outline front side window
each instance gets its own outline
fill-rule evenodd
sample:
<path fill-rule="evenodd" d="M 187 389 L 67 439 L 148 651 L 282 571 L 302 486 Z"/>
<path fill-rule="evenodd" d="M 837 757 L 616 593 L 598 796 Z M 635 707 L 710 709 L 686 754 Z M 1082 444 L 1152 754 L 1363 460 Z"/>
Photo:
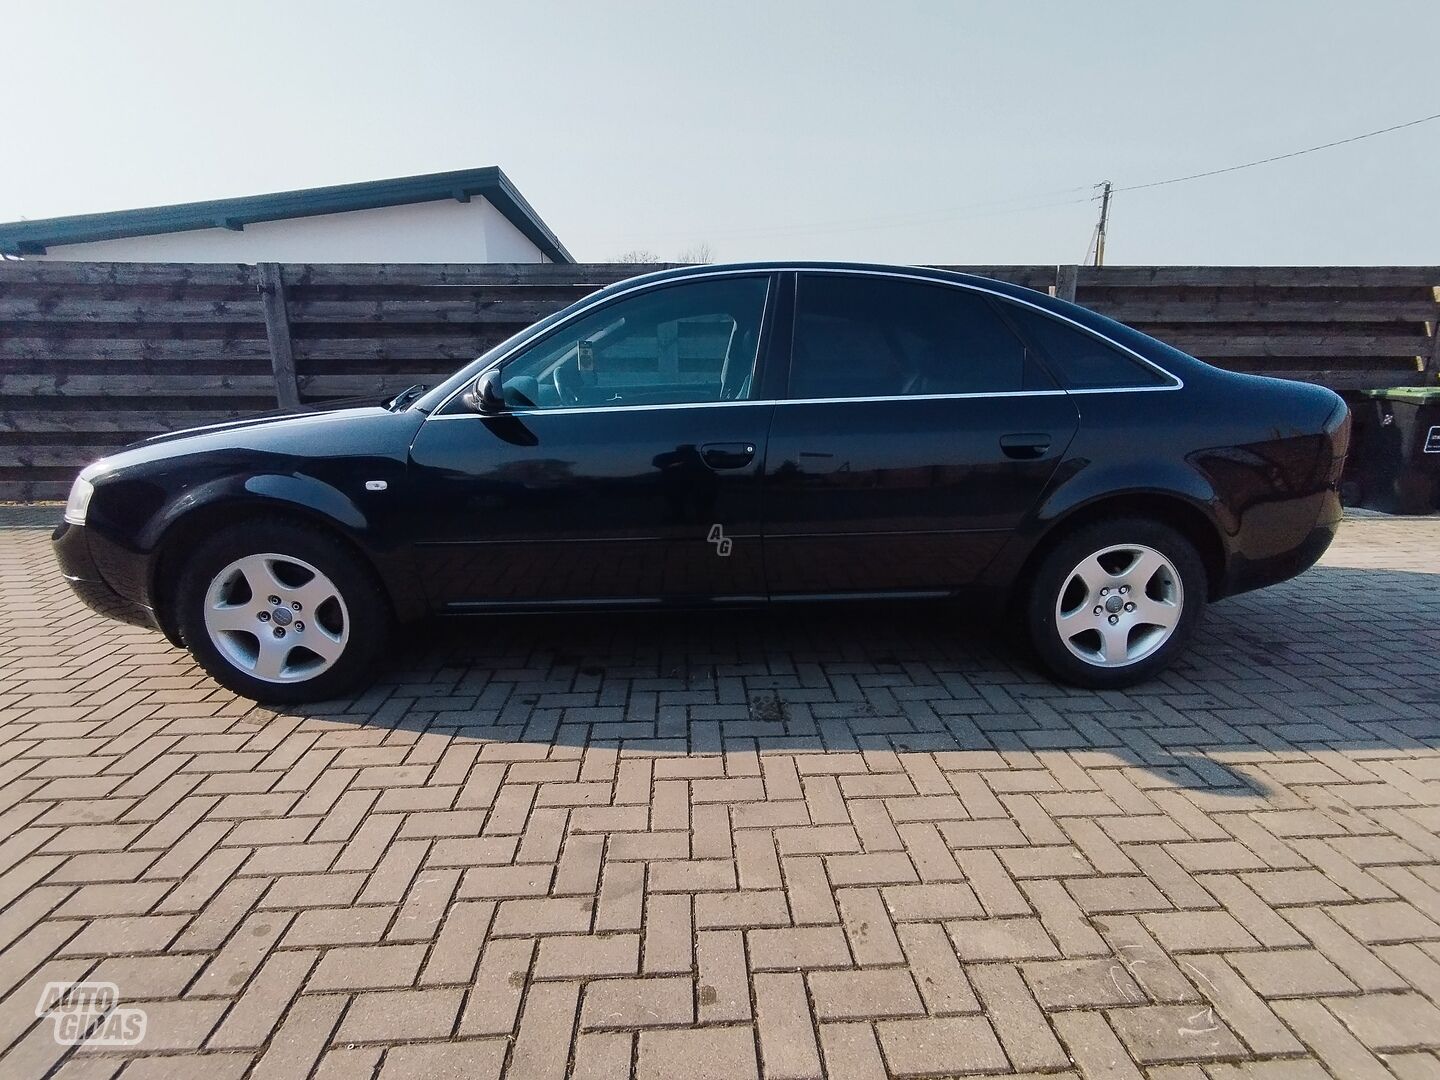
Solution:
<path fill-rule="evenodd" d="M 608 304 L 553 331 L 503 366 L 501 383 L 504 400 L 511 409 L 536 409 L 700 403 L 742 400 L 750 395 L 769 280 L 765 275 L 686 282 L 659 288 Z"/>
<path fill-rule="evenodd" d="M 1007 303 L 1005 309 L 1023 334 L 1040 350 L 1045 360 L 1065 388 L 1077 390 L 1159 386 L 1168 384 L 1170 380 L 1113 346 L 1093 335 L 1028 307 Z"/>
<path fill-rule="evenodd" d="M 1027 355 L 1025 347 L 981 294 L 954 287 L 876 276 L 805 274 L 799 278 L 789 391 L 790 398 L 814 399 L 998 393 L 1053 388 L 1053 383 Z"/>

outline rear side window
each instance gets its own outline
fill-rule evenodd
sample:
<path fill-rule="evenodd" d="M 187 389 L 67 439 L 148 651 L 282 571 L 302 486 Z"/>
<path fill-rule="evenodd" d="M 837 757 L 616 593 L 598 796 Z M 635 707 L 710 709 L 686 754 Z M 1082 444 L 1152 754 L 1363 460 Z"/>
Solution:
<path fill-rule="evenodd" d="M 1097 337 L 1029 308 L 1007 303 L 1004 310 L 1037 349 L 1066 389 L 1107 389 L 1167 385 L 1170 381 L 1156 371 Z"/>
<path fill-rule="evenodd" d="M 804 273 L 799 278 L 789 391 L 791 399 L 888 397 L 1001 392 L 1054 388 L 1047 375 L 1028 359 L 1023 344 L 982 295 L 956 288 L 881 277 Z"/>

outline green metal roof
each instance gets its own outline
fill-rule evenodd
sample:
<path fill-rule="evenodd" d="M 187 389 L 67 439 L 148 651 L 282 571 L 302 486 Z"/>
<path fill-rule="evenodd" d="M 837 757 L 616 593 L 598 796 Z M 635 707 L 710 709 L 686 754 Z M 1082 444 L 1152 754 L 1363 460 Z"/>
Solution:
<path fill-rule="evenodd" d="M 453 199 L 464 202 L 481 195 L 555 263 L 574 263 L 574 258 L 498 167 L 490 167 L 209 201 L 0 224 L 0 253 L 20 256 L 45 253 L 49 247 L 130 237 L 214 228 L 239 230 L 252 223 Z"/>

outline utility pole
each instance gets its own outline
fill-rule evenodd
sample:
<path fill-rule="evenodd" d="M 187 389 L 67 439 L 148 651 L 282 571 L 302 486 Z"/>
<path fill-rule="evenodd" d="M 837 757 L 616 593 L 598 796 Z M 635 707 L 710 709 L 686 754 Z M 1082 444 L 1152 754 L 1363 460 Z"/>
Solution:
<path fill-rule="evenodd" d="M 1112 186 L 1112 182 L 1108 180 L 1102 183 L 1101 206 L 1100 215 L 1096 233 L 1095 266 L 1104 266 L 1105 245 Z"/>

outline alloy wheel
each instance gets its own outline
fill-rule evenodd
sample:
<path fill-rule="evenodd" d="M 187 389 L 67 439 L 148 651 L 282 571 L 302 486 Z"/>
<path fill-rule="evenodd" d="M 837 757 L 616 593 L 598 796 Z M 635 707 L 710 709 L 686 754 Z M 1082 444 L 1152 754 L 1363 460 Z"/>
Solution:
<path fill-rule="evenodd" d="M 331 668 L 343 655 L 351 633 L 350 616 L 339 590 L 325 574 L 304 560 L 274 552 L 246 556 L 232 562 L 212 578 L 204 600 L 204 625 L 214 647 L 242 673 L 269 683 L 293 683 L 311 680 Z"/>
<path fill-rule="evenodd" d="M 1184 592 L 1180 574 L 1168 557 L 1146 545 L 1125 544 L 1106 547 L 1086 557 L 1066 576 L 1055 605 L 1056 629 L 1068 651 L 1087 664 L 1095 667 L 1116 668 L 1132 665 L 1159 650 L 1177 629 L 1184 607 Z"/>

